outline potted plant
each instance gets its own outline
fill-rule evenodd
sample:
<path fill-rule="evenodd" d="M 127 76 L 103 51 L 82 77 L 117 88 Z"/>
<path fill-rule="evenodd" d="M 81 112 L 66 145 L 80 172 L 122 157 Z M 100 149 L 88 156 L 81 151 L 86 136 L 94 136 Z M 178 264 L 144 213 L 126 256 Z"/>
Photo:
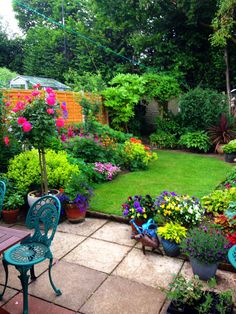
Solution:
<path fill-rule="evenodd" d="M 227 144 L 222 147 L 223 150 L 225 154 L 225 161 L 228 162 L 232 163 L 236 161 L 236 139 L 235 139 L 233 140 L 232 140 Z"/>
<path fill-rule="evenodd" d="M 84 221 L 86 215 L 86 211 L 89 206 L 89 200 L 92 195 L 92 190 L 87 182 L 85 177 L 80 174 L 73 174 L 69 180 L 66 184 L 64 190 L 58 197 L 62 204 L 62 208 L 64 208 L 66 213 L 67 218 L 70 222 L 74 223 L 78 223 Z"/>
<path fill-rule="evenodd" d="M 154 202 L 153 198 L 149 195 L 144 196 L 144 197 L 140 195 L 135 195 L 137 196 L 129 196 L 126 202 L 122 204 L 123 214 L 123 216 L 135 221 L 136 226 L 142 226 L 143 223 L 147 222 L 147 220 L 151 218 L 155 215 L 155 211 Z M 136 235 L 137 231 L 135 227 L 134 227 L 132 223 L 131 224 L 132 230 Z"/>
<path fill-rule="evenodd" d="M 177 275 L 171 284 L 169 284 L 169 289 L 160 288 L 165 293 L 167 297 L 171 302 L 167 309 L 167 314 L 180 314 L 178 313 L 187 314 L 193 314 L 220 313 L 229 314 L 233 313 L 233 294 L 231 290 L 224 291 L 220 292 L 216 292 L 212 289 L 215 285 L 215 280 L 209 281 L 207 286 L 212 290 L 205 290 L 202 283 L 196 275 L 191 280 L 187 280 L 181 275 Z"/>
<path fill-rule="evenodd" d="M 9 194 L 9 191 L 5 197 L 3 205 L 2 216 L 4 221 L 9 224 L 12 223 L 16 223 L 19 212 L 20 207 L 24 204 L 24 200 L 23 196 L 19 193 L 15 192 L 11 194 Z"/>
<path fill-rule="evenodd" d="M 182 239 L 186 237 L 187 229 L 179 224 L 177 223 L 170 222 L 168 223 L 167 223 L 163 226 L 157 228 L 157 233 L 161 238 L 161 242 L 166 255 L 174 257 L 174 256 L 178 256 L 180 253 L 179 244 L 181 243 Z"/>
<path fill-rule="evenodd" d="M 204 280 L 208 280 L 215 276 L 218 267 L 218 263 L 226 258 L 228 249 L 228 241 L 223 235 L 220 230 L 215 227 L 211 226 L 200 226 L 200 227 L 189 230 L 187 237 L 183 240 L 180 246 L 183 252 L 189 257 L 192 268 L 194 274 L 198 275 L 200 279 Z"/>
<path fill-rule="evenodd" d="M 37 149 L 39 159 L 41 183 L 40 196 L 49 194 L 45 153 L 45 149 L 47 148 L 51 138 L 55 136 L 59 136 L 61 132 L 61 129 L 64 125 L 64 118 L 68 116 L 65 103 L 59 104 L 56 99 L 55 92 L 50 88 L 46 88 L 46 90 L 38 90 L 41 86 L 38 84 L 34 86 L 34 90 L 31 94 L 31 97 L 19 95 L 17 102 L 13 104 L 10 100 L 6 103 L 5 110 L 5 136 L 4 140 L 7 145 L 11 144 L 10 136 L 14 137 L 25 147 L 29 149 L 33 147 Z"/>

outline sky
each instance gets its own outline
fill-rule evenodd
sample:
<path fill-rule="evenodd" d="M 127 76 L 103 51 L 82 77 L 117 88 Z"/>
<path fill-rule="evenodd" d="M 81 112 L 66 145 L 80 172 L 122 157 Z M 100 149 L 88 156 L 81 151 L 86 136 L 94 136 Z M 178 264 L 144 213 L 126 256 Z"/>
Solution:
<path fill-rule="evenodd" d="M 0 0 L 0 19 L 4 26 L 7 25 L 7 32 L 9 36 L 9 37 L 13 37 L 14 33 L 21 34 L 20 30 L 17 24 L 17 20 L 15 18 L 14 12 L 12 8 L 12 1 L 10 0 Z"/>

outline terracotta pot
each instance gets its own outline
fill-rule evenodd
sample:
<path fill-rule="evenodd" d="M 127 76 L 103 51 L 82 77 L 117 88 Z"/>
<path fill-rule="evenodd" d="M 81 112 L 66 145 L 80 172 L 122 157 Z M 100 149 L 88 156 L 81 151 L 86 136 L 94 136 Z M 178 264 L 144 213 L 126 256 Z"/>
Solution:
<path fill-rule="evenodd" d="M 65 210 L 67 218 L 71 223 L 79 223 L 85 220 L 86 212 L 86 208 L 82 207 L 80 207 L 76 204 L 72 203 L 67 203 L 65 207 Z"/>
<path fill-rule="evenodd" d="M 17 218 L 19 213 L 19 209 L 13 210 L 7 210 L 3 209 L 2 211 L 2 215 L 3 219 L 5 222 L 5 223 L 10 224 L 15 223 L 17 222 Z"/>
<path fill-rule="evenodd" d="M 42 198 L 42 196 L 38 190 L 34 190 L 34 191 L 29 192 L 27 196 L 27 199 L 29 207 L 31 207 L 41 196 Z M 49 191 L 49 195 L 51 195 L 56 196 L 60 194 L 60 191 L 56 189 L 50 189 Z"/>

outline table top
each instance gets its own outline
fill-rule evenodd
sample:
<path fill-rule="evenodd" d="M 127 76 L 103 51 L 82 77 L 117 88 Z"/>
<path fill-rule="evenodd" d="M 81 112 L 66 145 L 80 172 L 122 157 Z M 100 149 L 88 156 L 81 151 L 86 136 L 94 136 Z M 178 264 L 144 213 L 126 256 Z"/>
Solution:
<path fill-rule="evenodd" d="M 30 231 L 25 231 L 13 228 L 9 228 L 0 226 L 0 254 L 4 252 L 5 250 L 19 242 L 24 239 L 30 235 Z"/>

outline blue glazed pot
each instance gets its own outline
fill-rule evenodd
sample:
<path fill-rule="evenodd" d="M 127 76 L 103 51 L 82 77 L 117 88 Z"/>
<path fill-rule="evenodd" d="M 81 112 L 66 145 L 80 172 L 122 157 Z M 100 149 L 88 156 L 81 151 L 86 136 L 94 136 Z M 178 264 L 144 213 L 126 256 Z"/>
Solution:
<path fill-rule="evenodd" d="M 166 255 L 168 256 L 175 257 L 179 255 L 180 254 L 180 250 L 179 246 L 176 242 L 167 240 L 162 238 L 161 237 L 161 242 Z"/>
<path fill-rule="evenodd" d="M 195 258 L 190 258 L 190 264 L 191 264 L 194 275 L 198 275 L 201 280 L 205 280 L 206 281 L 215 276 L 218 267 L 218 263 L 210 264 L 205 264 L 201 262 Z"/>

